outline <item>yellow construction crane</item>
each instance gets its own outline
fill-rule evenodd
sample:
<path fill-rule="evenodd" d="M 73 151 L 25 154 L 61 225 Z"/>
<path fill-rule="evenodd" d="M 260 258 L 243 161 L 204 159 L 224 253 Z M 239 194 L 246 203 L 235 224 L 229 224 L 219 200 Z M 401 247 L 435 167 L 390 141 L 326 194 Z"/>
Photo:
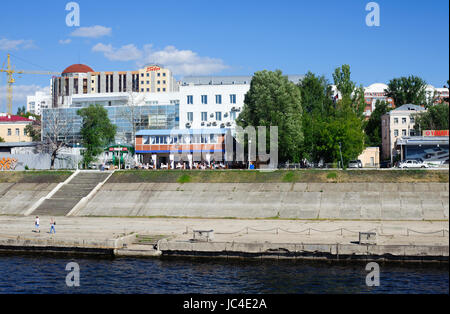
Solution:
<path fill-rule="evenodd" d="M 11 65 L 10 58 L 10 54 L 8 54 L 7 57 L 7 66 L 5 70 L 4 65 L 4 63 L 0 71 L 0 73 L 3 72 L 7 74 L 7 113 L 12 114 L 12 109 L 13 89 L 13 85 L 15 82 L 15 78 L 14 80 L 13 74 L 26 74 L 49 75 L 60 75 L 60 73 L 56 72 L 50 72 L 34 71 L 14 70 L 12 66 Z"/>

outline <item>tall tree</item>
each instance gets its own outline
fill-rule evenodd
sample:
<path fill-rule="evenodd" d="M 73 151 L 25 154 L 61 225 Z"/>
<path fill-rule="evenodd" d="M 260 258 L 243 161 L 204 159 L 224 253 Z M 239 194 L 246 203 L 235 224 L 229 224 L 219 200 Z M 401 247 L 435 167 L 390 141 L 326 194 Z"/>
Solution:
<path fill-rule="evenodd" d="M 369 119 L 365 124 L 364 129 L 366 137 L 365 144 L 366 147 L 378 147 L 382 148 L 382 138 L 381 136 L 382 132 L 381 127 L 382 123 L 381 121 L 381 117 L 392 109 L 386 101 L 382 100 L 376 100 L 375 108 L 371 115 Z"/>
<path fill-rule="evenodd" d="M 433 106 L 429 107 L 427 111 L 422 113 L 417 113 L 413 115 L 415 120 L 414 126 L 416 134 L 420 135 L 423 130 L 449 130 L 449 105 L 446 103 L 440 103 L 442 104 L 437 104 Z"/>
<path fill-rule="evenodd" d="M 336 68 L 334 73 L 333 74 L 333 79 L 336 86 L 336 87 L 341 94 L 343 99 L 351 100 L 352 94 L 355 90 L 356 84 L 352 81 L 351 80 L 351 75 L 350 66 L 345 64 L 341 66 L 343 67 Z"/>
<path fill-rule="evenodd" d="M 81 130 L 82 144 L 85 149 L 83 153 L 83 163 L 86 168 L 91 162 L 95 161 L 96 157 L 102 153 L 105 147 L 113 141 L 116 133 L 116 126 L 112 124 L 108 117 L 108 114 L 106 109 L 100 105 L 91 105 L 88 107 L 77 110 L 77 114 L 82 117 L 82 125 Z"/>
<path fill-rule="evenodd" d="M 251 81 L 250 88 L 245 97 L 243 109 L 237 120 L 237 124 L 242 127 L 252 126 L 256 128 L 259 126 L 278 126 L 278 143 L 279 161 L 283 162 L 288 161 L 300 162 L 301 147 L 303 140 L 302 127 L 302 109 L 300 92 L 296 85 L 288 80 L 287 76 L 283 76 L 281 71 L 278 70 L 274 72 L 265 70 L 260 72 L 256 72 Z M 270 147 L 269 140 L 266 145 L 268 150 Z"/>
<path fill-rule="evenodd" d="M 385 91 L 387 96 L 393 98 L 396 107 L 406 104 L 425 105 L 427 100 L 426 93 L 426 82 L 419 77 L 415 76 L 405 77 L 395 78 L 389 81 L 388 87 Z"/>

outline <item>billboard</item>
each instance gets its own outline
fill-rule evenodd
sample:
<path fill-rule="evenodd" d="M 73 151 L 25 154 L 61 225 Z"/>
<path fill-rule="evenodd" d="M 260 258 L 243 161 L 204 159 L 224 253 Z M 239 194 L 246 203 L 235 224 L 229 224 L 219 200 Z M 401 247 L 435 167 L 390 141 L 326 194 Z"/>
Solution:
<path fill-rule="evenodd" d="M 423 136 L 426 137 L 443 136 L 449 136 L 449 130 L 424 130 L 423 132 Z"/>

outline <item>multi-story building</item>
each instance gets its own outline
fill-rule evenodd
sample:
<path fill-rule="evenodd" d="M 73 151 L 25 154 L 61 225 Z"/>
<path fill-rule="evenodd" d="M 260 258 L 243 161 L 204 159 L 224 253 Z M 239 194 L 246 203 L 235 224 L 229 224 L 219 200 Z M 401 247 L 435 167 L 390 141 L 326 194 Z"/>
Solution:
<path fill-rule="evenodd" d="M 61 107 L 66 107 L 72 103 L 71 98 L 76 95 L 115 93 L 158 93 L 173 92 L 178 90 L 178 86 L 170 70 L 157 65 L 150 65 L 138 70 L 134 71 L 96 72 L 87 65 L 79 64 L 74 64 L 65 69 L 62 73 L 61 77 L 52 77 L 52 104 L 54 108 Z"/>
<path fill-rule="evenodd" d="M 375 109 L 376 103 L 378 100 L 387 102 L 391 108 L 395 108 L 394 100 L 386 95 L 386 91 L 385 90 L 389 87 L 385 84 L 381 83 L 375 83 L 364 89 L 364 94 L 365 98 L 366 106 L 364 110 L 364 115 L 369 118 L 371 114 Z"/>
<path fill-rule="evenodd" d="M 414 125 L 415 127 L 414 114 L 415 114 L 427 111 L 423 107 L 410 104 L 406 104 L 388 112 L 387 114 L 383 115 L 381 119 L 382 141 L 382 152 L 383 160 L 391 159 L 391 163 L 394 157 L 401 153 L 396 149 L 396 142 L 403 137 L 419 135 L 415 134 Z"/>
<path fill-rule="evenodd" d="M 26 130 L 26 126 L 33 123 L 33 120 L 25 118 L 20 116 L 2 113 L 0 116 L 0 137 L 3 138 L 6 143 L 11 143 L 32 142 L 32 137 L 28 136 Z"/>
<path fill-rule="evenodd" d="M 36 92 L 35 95 L 31 96 L 27 96 L 27 112 L 38 115 L 41 115 L 42 111 L 42 109 L 52 108 L 52 98 L 51 94 L 48 94 L 44 92 Z"/>

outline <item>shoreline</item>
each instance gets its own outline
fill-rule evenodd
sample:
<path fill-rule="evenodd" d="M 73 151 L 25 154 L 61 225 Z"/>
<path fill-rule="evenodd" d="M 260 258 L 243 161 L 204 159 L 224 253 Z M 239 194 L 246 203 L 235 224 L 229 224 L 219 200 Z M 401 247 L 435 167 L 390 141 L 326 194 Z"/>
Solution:
<path fill-rule="evenodd" d="M 323 221 L 270 219 L 266 220 L 224 219 L 126 218 L 58 217 L 57 234 L 53 235 L 41 229 L 41 233 L 33 232 L 33 217 L 0 216 L 0 254 L 61 254 L 119 258 L 120 257 L 150 257 L 154 258 L 181 257 L 256 260 L 303 260 L 341 262 L 354 262 L 361 261 L 448 264 L 449 250 L 448 221 Z M 214 230 L 212 239 L 208 241 L 193 241 L 193 230 Z M 359 232 L 367 232 L 371 230 L 376 233 L 375 243 L 359 244 Z M 44 216 L 40 218 L 43 223 L 51 218 Z"/>

